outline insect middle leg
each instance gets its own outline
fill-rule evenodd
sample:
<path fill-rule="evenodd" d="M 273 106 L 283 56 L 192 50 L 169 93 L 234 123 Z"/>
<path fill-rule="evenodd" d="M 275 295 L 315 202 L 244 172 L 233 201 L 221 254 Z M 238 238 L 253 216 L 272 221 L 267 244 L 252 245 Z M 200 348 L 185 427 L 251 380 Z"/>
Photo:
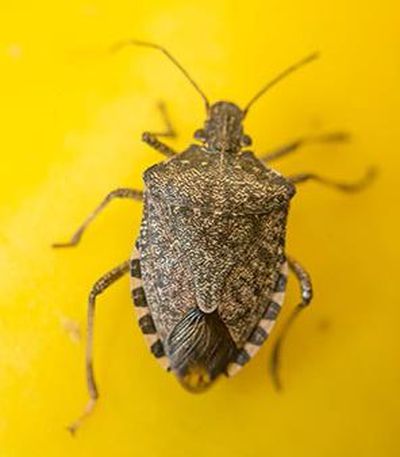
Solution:
<path fill-rule="evenodd" d="M 165 104 L 163 102 L 159 102 L 158 107 L 166 127 L 166 130 L 162 132 L 144 132 L 142 136 L 143 141 L 156 150 L 161 153 L 168 157 L 172 157 L 178 154 L 174 150 L 163 142 L 159 141 L 157 137 L 165 137 L 174 138 L 177 136 L 175 131 L 170 120 Z"/>
<path fill-rule="evenodd" d="M 357 181 L 351 182 L 343 182 L 332 180 L 328 178 L 322 177 L 316 174 L 312 173 L 302 173 L 288 177 L 288 180 L 292 182 L 293 184 L 297 184 L 309 181 L 315 181 L 324 185 L 335 188 L 341 191 L 348 192 L 356 192 L 362 190 L 370 184 L 376 175 L 376 168 L 369 168 L 363 177 Z"/>
<path fill-rule="evenodd" d="M 73 435 L 87 416 L 91 414 L 99 396 L 94 375 L 93 366 L 93 335 L 94 323 L 96 300 L 97 296 L 129 271 L 129 261 L 125 261 L 102 276 L 94 285 L 89 295 L 88 303 L 86 355 L 86 373 L 88 390 L 90 398 L 81 416 L 67 428 Z"/>
<path fill-rule="evenodd" d="M 113 191 L 108 194 L 97 208 L 90 214 L 84 222 L 73 235 L 70 240 L 70 241 L 62 243 L 55 243 L 51 246 L 55 248 L 66 247 L 72 247 L 77 245 L 80 241 L 83 234 L 89 225 L 96 217 L 110 202 L 116 198 L 128 198 L 136 200 L 141 201 L 143 197 L 143 192 L 138 190 L 127 188 L 120 188 Z"/>
<path fill-rule="evenodd" d="M 265 162 L 268 162 L 285 156 L 296 151 L 301 147 L 310 144 L 316 143 L 339 142 L 344 142 L 349 140 L 350 136 L 347 132 L 332 132 L 330 133 L 324 134 L 316 136 L 304 137 L 296 140 L 284 145 L 277 149 L 261 155 L 260 159 Z"/>
<path fill-rule="evenodd" d="M 300 263 L 289 257 L 287 259 L 289 268 L 295 275 L 299 283 L 301 291 L 301 301 L 292 312 L 289 318 L 285 323 L 281 332 L 273 348 L 271 357 L 270 368 L 272 379 L 277 389 L 280 390 L 282 386 L 280 375 L 280 366 L 282 345 L 290 329 L 302 310 L 310 304 L 313 294 L 312 285 L 310 276 Z"/>

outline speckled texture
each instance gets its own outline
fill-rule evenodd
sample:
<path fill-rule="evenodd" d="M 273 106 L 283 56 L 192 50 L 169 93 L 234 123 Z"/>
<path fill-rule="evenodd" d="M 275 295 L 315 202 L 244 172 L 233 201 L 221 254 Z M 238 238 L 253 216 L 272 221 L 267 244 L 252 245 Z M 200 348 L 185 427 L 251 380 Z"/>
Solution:
<path fill-rule="evenodd" d="M 250 151 L 228 152 L 192 145 L 180 155 L 152 167 L 145 172 L 144 212 L 138 245 L 140 253 L 143 284 L 149 308 L 162 341 L 166 341 L 173 330 L 191 310 L 198 308 L 205 314 L 217 313 L 238 349 L 242 348 L 264 313 L 277 283 L 281 266 L 285 259 L 284 249 L 287 214 L 290 200 L 295 192 L 294 186 L 278 173 L 265 167 Z M 226 367 L 229 360 L 225 360 L 220 372 Z"/>
<path fill-rule="evenodd" d="M 264 1 L 158 0 L 150 2 L 85 0 L 22 2 L 2 2 L 1 109 L 1 197 L 0 437 L 1 457 L 26 457 L 36 452 L 45 457 L 140 457 L 231 457 L 235 456 L 314 457 L 399 457 L 400 310 L 398 285 L 400 249 L 399 174 L 400 39 L 399 26 L 400 5 L 399 1 L 367 2 L 337 0 L 332 6 L 317 0 Z M 141 172 L 163 158 L 140 141 L 143 130 L 163 130 L 163 124 L 155 105 L 159 98 L 166 102 L 179 137 L 167 143 L 177 149 L 185 147 L 204 114 L 201 100 L 177 71 L 155 51 L 132 48 L 109 58 L 108 49 L 116 40 L 131 38 L 154 40 L 169 48 L 213 100 L 221 94 L 243 104 L 274 74 L 309 52 L 320 50 L 323 58 L 275 89 L 248 114 L 247 126 L 256 140 L 255 154 L 260 155 L 304 135 L 339 129 L 349 130 L 355 139 L 346 146 L 308 145 L 294 156 L 273 164 L 283 172 L 316 172 L 332 178 L 353 179 L 361 175 L 364 166 L 376 163 L 382 171 L 374 187 L 354 196 L 341 195 L 310 182 L 299 189 L 290 212 L 286 250 L 307 266 L 313 276 L 317 297 L 285 344 L 282 372 L 286 390 L 275 394 L 266 366 L 281 325 L 299 298 L 294 278 L 273 337 L 237 378 L 222 380 L 204 396 L 188 395 L 148 352 L 133 316 L 127 277 L 99 298 L 95 343 L 95 362 L 101 398 L 98 407 L 74 440 L 64 428 L 81 411 L 87 399 L 83 367 L 87 293 L 96 279 L 129 256 L 138 231 L 143 205 L 132 201 L 116 201 L 87 232 L 80 246 L 68 253 L 51 250 L 50 243 L 65 240 L 109 191 L 119 185 L 142 189 Z"/>

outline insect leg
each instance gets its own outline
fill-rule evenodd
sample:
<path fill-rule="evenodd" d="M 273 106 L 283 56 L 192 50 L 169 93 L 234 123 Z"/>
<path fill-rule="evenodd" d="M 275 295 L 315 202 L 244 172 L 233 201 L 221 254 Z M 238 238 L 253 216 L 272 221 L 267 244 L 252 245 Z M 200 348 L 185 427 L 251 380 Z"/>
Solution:
<path fill-rule="evenodd" d="M 166 127 L 166 130 L 162 132 L 144 132 L 142 136 L 143 141 L 153 148 L 165 155 L 165 156 L 170 157 L 176 155 L 176 152 L 171 148 L 162 142 L 156 137 L 166 137 L 175 138 L 177 135 L 175 130 L 172 125 L 165 105 L 163 102 L 159 102 L 158 107 Z"/>
<path fill-rule="evenodd" d="M 176 130 L 173 127 L 169 114 L 167 110 L 166 105 L 163 101 L 159 101 L 157 105 L 161 115 L 166 128 L 165 131 L 161 132 L 152 132 L 152 135 L 157 136 L 161 136 L 165 137 L 176 138 L 177 136 Z"/>
<path fill-rule="evenodd" d="M 315 181 L 320 183 L 337 189 L 341 191 L 348 192 L 356 192 L 362 190 L 370 184 L 376 175 L 376 168 L 369 168 L 363 177 L 357 181 L 351 182 L 341 182 L 332 180 L 328 178 L 322 177 L 313 173 L 303 173 L 287 177 L 294 185 L 308 181 Z"/>
<path fill-rule="evenodd" d="M 350 136 L 347 132 L 332 132 L 325 134 L 316 136 L 304 137 L 296 140 L 290 143 L 284 145 L 277 149 L 261 155 L 260 159 L 265 162 L 268 162 L 285 156 L 296 151 L 301 147 L 310 144 L 316 143 L 339 142 L 344 142 L 349 140 Z"/>
<path fill-rule="evenodd" d="M 69 241 L 64 243 L 55 243 L 51 246 L 55 248 L 66 247 L 70 247 L 75 246 L 79 243 L 84 232 L 89 225 L 103 209 L 107 206 L 109 202 L 116 198 L 129 198 L 137 200 L 142 200 L 143 195 L 142 191 L 132 189 L 128 188 L 120 188 L 113 191 L 108 194 L 97 208 L 90 214 L 84 222 L 73 235 Z"/>
<path fill-rule="evenodd" d="M 294 273 L 299 283 L 301 290 L 301 301 L 292 312 L 289 318 L 285 323 L 281 332 L 273 348 L 270 365 L 270 369 L 273 381 L 277 389 L 280 390 L 282 386 L 280 375 L 280 366 L 282 345 L 290 329 L 300 313 L 306 306 L 310 304 L 313 295 L 311 279 L 310 276 L 304 268 L 296 261 L 289 257 L 287 259 L 290 270 Z"/>
<path fill-rule="evenodd" d="M 90 398 L 81 416 L 67 428 L 73 435 L 80 426 L 85 418 L 91 414 L 95 405 L 99 395 L 95 380 L 93 369 L 93 335 L 95 311 L 96 299 L 98 295 L 129 271 L 129 261 L 125 261 L 102 276 L 94 285 L 89 295 L 88 304 L 87 327 L 86 360 L 86 370 L 87 384 Z"/>

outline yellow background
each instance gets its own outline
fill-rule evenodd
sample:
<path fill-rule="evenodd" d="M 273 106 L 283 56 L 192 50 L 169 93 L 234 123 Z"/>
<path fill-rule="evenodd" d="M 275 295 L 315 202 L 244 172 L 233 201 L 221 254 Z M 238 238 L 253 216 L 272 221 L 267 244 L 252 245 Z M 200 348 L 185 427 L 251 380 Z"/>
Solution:
<path fill-rule="evenodd" d="M 296 0 L 200 1 L 13 1 L 0 5 L 1 194 L 0 219 L 0 457 L 53 456 L 275 456 L 399 456 L 400 365 L 399 354 L 398 248 L 400 145 L 398 124 L 400 60 L 399 9 L 394 0 L 376 2 Z M 140 141 L 141 131 L 162 127 L 155 105 L 160 98 L 166 101 L 180 136 L 172 145 L 183 149 L 204 117 L 202 102 L 178 71 L 156 51 L 131 48 L 111 57 L 106 50 L 116 41 L 129 37 L 156 41 L 168 47 L 185 65 L 211 99 L 228 98 L 243 105 L 269 78 L 301 57 L 318 48 L 324 57 L 283 82 L 255 105 L 246 121 L 246 129 L 254 138 L 254 150 L 261 152 L 304 134 L 343 129 L 353 132 L 351 144 L 308 147 L 275 166 L 283 172 L 312 171 L 339 179 L 359 178 L 371 163 L 379 166 L 380 174 L 374 185 L 361 194 L 347 196 L 311 183 L 303 186 L 293 202 L 288 233 L 288 251 L 302 261 L 312 274 L 316 292 L 313 306 L 305 312 L 285 345 L 283 367 L 284 393 L 274 392 L 266 368 L 271 345 L 266 345 L 255 359 L 234 380 L 222 380 L 208 393 L 196 397 L 183 391 L 172 375 L 165 374 L 148 352 L 133 315 L 127 277 L 101 297 L 98 308 L 95 364 L 101 396 L 96 412 L 73 440 L 64 428 L 83 409 L 87 396 L 83 369 L 84 341 L 74 338 L 74 321 L 84 330 L 87 294 L 92 283 L 103 273 L 129 255 L 140 221 L 140 203 L 116 201 L 89 229 L 79 249 L 53 252 L 50 243 L 65 240 L 108 191 L 119 186 L 141 186 L 141 172 L 163 158 Z M 285 317 L 298 298 L 296 281 L 290 280 Z"/>

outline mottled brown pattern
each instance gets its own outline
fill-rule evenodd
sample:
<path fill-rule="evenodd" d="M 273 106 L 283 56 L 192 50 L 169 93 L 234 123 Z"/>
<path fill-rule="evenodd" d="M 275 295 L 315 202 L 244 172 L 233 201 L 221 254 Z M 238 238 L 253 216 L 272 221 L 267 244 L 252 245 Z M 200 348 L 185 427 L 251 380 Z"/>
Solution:
<path fill-rule="evenodd" d="M 284 254 L 286 221 L 290 200 L 295 192 L 295 184 L 312 180 L 345 192 L 359 191 L 370 183 L 375 174 L 372 168 L 359 182 L 347 183 L 338 182 L 310 173 L 302 173 L 286 179 L 273 170 L 267 168 L 248 151 L 242 151 L 253 142 L 243 129 L 243 121 L 249 109 L 265 92 L 294 71 L 315 59 L 318 54 L 313 54 L 290 66 L 261 88 L 243 109 L 230 102 L 219 101 L 211 106 L 203 91 L 177 60 L 164 48 L 153 43 L 131 40 L 115 45 L 114 51 L 128 45 L 139 45 L 159 50 L 178 68 L 202 97 L 208 114 L 203 127 L 193 135 L 202 145 L 192 145 L 180 155 L 157 137 L 174 137 L 175 133 L 163 104 L 159 106 L 167 128 L 162 132 L 144 132 L 143 141 L 170 159 L 147 170 L 145 174 L 146 193 L 133 189 L 118 189 L 110 193 L 88 217 L 67 243 L 54 243 L 53 248 L 76 246 L 89 225 L 114 197 L 145 200 L 140 238 L 129 262 L 125 262 L 112 270 L 96 282 L 89 296 L 88 319 L 88 339 L 86 355 L 87 380 L 90 399 L 83 413 L 69 428 L 73 433 L 94 408 L 98 395 L 92 367 L 92 345 L 95 298 L 125 273 L 131 271 L 131 290 L 141 329 L 154 355 L 165 368 L 173 370 L 182 384 L 192 392 L 205 389 L 222 373 L 232 376 L 253 357 L 270 333 L 283 303 L 288 264 L 301 284 L 302 300 L 292 313 L 275 345 L 270 368 L 276 387 L 281 385 L 278 371 L 282 341 L 301 310 L 311 302 L 312 288 L 309 275 L 299 263 L 289 258 L 286 263 Z M 342 141 L 347 135 L 335 133 L 315 137 L 301 138 L 261 157 L 264 162 L 292 153 L 307 142 Z"/>
<path fill-rule="evenodd" d="M 270 295 L 278 278 L 280 267 L 284 260 L 284 246 L 286 219 L 290 199 L 294 194 L 294 187 L 275 171 L 268 169 L 249 152 L 241 154 L 223 154 L 206 152 L 199 146 L 191 146 L 188 150 L 173 159 L 150 168 L 145 174 L 144 214 L 139 242 L 143 281 L 149 307 L 158 331 L 162 339 L 166 337 L 190 309 L 197 307 L 207 313 L 216 309 L 238 347 L 243 345 L 265 310 Z"/>

